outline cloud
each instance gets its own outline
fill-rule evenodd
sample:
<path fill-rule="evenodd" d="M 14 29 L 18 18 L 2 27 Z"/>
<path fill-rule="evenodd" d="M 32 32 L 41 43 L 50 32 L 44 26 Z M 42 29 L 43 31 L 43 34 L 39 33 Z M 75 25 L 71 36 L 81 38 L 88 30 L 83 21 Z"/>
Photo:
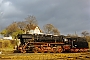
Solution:
<path fill-rule="evenodd" d="M 6 27 L 8 23 L 8 26 L 11 22 L 16 21 L 20 21 L 27 17 L 27 15 L 34 15 L 38 21 L 40 27 L 42 28 L 43 26 L 44 25 L 48 23 L 51 23 L 52 24 L 60 30 L 61 34 L 75 33 L 73 32 L 77 31 L 79 33 L 83 31 L 84 30 L 86 30 L 90 32 L 89 24 L 90 20 L 90 0 L 81 0 L 83 1 L 79 0 L 0 0 L 1 7 L 0 5 L 1 10 L 3 13 L 2 20 L 1 18 L 1 22 L 0 26 L 1 24 L 5 24 Z M 7 21 L 9 22 L 6 22 Z"/>
<path fill-rule="evenodd" d="M 0 7 L 1 8 L 0 21 L 1 19 L 0 25 L 2 25 L 4 27 L 8 26 L 11 22 L 12 22 L 19 20 L 17 18 L 21 16 L 23 13 L 23 12 L 16 8 L 12 3 L 13 2 L 8 1 L 4 1 L 2 0 L 2 3 Z M 4 23 L 5 25 L 6 26 L 3 25 Z M 16 19 L 17 19 L 17 20 L 16 20 Z"/>
<path fill-rule="evenodd" d="M 12 2 L 8 1 L 3 3 L 1 9 L 2 7 L 3 17 L 6 18 L 11 18 L 15 16 L 20 16 L 18 15 L 22 14 L 22 11 L 21 11 L 15 7 L 13 6 Z"/>
<path fill-rule="evenodd" d="M 1 5 L 3 0 L 0 0 L 0 5 Z"/>

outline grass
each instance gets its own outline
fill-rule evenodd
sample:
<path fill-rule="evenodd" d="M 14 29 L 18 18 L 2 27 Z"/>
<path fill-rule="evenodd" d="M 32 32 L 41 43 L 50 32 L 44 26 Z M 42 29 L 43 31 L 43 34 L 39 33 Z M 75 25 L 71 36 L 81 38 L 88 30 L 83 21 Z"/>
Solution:
<path fill-rule="evenodd" d="M 1 59 L 5 59 L 14 60 L 90 60 L 90 54 L 87 54 L 89 55 L 86 54 L 85 56 L 85 53 L 29 53 L 31 54 L 25 53 L 18 53 L 20 54 L 17 53 L 15 54 L 10 54 L 0 55 L 1 57 Z M 86 57 L 86 55 L 88 56 L 89 58 Z"/>
<path fill-rule="evenodd" d="M 5 55 L 1 55 L 2 57 L 0 58 L 5 59 L 12 59 L 10 60 L 18 59 L 19 60 L 19 59 L 23 60 L 21 59 L 26 60 L 56 60 L 59 59 L 57 60 L 64 59 L 68 59 L 68 57 L 70 57 L 73 59 L 76 57 L 80 56 L 82 54 L 80 53 L 62 53 L 58 54 L 54 53 L 45 53 L 47 54 L 39 53 L 33 53 L 29 54 L 25 53 L 27 54 L 17 54 Z M 71 58 L 69 58 L 69 59 L 70 59 Z"/>
<path fill-rule="evenodd" d="M 5 52 L 3 53 L 12 52 L 16 44 L 16 40 L 0 40 L 0 51 Z"/>
<path fill-rule="evenodd" d="M 90 42 L 88 42 L 89 48 L 90 50 Z"/>

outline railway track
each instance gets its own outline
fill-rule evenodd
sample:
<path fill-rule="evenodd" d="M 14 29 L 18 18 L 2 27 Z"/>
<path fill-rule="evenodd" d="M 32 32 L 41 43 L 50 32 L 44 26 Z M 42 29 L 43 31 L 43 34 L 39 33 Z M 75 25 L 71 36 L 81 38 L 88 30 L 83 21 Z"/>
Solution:
<path fill-rule="evenodd" d="M 88 53 L 20 53 L 6 54 L 1 54 L 0 56 L 0 60 L 18 60 L 16 59 L 21 60 L 90 60 L 90 52 L 86 52 Z"/>

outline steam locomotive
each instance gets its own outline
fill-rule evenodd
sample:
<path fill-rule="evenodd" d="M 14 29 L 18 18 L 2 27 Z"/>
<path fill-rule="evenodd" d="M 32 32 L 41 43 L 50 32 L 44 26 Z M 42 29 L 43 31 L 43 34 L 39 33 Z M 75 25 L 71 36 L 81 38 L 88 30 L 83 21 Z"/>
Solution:
<path fill-rule="evenodd" d="M 19 40 L 20 38 L 20 44 L 17 48 L 17 52 L 18 51 L 22 53 L 30 52 L 39 53 L 46 53 L 44 52 L 48 53 L 46 52 L 50 53 L 54 53 L 69 52 L 84 52 L 88 51 L 88 47 L 89 49 L 88 44 L 88 43 L 85 38 L 81 37 L 70 37 L 62 35 L 58 35 L 46 34 L 19 34 L 18 37 Z"/>

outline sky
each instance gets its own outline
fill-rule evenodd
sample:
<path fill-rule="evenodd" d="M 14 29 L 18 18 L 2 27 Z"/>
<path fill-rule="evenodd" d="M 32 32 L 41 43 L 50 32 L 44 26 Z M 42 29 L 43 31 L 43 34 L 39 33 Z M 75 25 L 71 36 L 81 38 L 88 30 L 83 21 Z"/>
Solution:
<path fill-rule="evenodd" d="M 42 27 L 46 24 L 53 24 L 60 32 L 60 34 L 64 34 L 65 35 L 70 34 L 74 34 L 75 32 L 80 35 L 82 31 L 86 31 L 90 32 L 90 0 L 0 0 L 0 30 L 4 29 L 6 27 L 12 23 L 13 22 L 24 21 L 25 19 L 28 15 L 32 15 L 35 16 L 38 22 L 39 27 L 42 29 L 44 28 Z"/>

